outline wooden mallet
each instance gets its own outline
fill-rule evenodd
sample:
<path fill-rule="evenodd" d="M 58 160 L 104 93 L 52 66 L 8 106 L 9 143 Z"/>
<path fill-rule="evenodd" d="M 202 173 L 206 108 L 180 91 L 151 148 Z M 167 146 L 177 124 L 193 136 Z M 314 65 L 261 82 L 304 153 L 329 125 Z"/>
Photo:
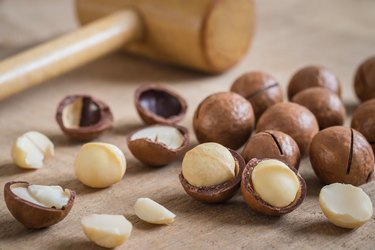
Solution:
<path fill-rule="evenodd" d="M 41 45 L 5 60 L 0 63 L 0 99 L 10 96 L 82 65 L 115 50 L 120 49 L 161 61 L 213 73 L 221 72 L 231 67 L 243 57 L 247 50 L 253 34 L 255 17 L 253 0 L 76 0 L 76 7 L 77 15 L 81 23 L 85 25 L 81 29 Z"/>

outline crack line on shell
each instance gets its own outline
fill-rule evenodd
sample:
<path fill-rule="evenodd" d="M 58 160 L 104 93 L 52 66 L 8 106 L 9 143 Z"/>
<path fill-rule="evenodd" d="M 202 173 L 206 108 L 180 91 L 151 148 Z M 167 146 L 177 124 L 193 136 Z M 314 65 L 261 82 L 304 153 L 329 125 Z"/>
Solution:
<path fill-rule="evenodd" d="M 278 83 L 273 84 L 271 85 L 258 90 L 251 94 L 246 97 L 247 100 L 248 98 L 248 100 L 267 90 L 272 88 L 278 86 Z"/>
<path fill-rule="evenodd" d="M 350 172 L 352 163 L 353 151 L 353 142 L 354 140 L 353 131 L 351 128 L 351 138 L 350 149 L 348 162 L 346 174 L 348 175 Z"/>

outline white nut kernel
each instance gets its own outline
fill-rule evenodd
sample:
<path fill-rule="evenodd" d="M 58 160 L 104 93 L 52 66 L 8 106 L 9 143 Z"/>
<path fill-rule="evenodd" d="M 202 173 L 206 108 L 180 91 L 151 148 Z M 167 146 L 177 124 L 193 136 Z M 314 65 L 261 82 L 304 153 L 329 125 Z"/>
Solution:
<path fill-rule="evenodd" d="M 163 206 L 152 200 L 148 198 L 138 198 L 134 206 L 135 214 L 141 219 L 147 222 L 155 224 L 166 224 L 171 223 L 173 222 L 176 215 L 167 209 Z"/>
<path fill-rule="evenodd" d="M 255 191 L 264 201 L 271 205 L 275 207 L 285 207 L 292 203 L 295 200 L 298 193 L 301 188 L 298 178 L 294 172 L 284 163 L 278 160 L 268 159 L 260 162 L 254 169 L 251 176 L 252 183 Z"/>
<path fill-rule="evenodd" d="M 63 123 L 67 128 L 76 128 L 80 127 L 80 123 L 82 110 L 83 104 L 83 98 L 81 97 L 79 98 L 78 98 L 73 102 L 65 107 L 63 111 L 62 117 Z"/>
<path fill-rule="evenodd" d="M 172 149 L 176 149 L 182 146 L 184 142 L 184 137 L 183 135 L 177 128 L 169 126 L 156 126 L 152 127 L 149 127 L 138 131 L 131 136 L 131 140 L 134 140 L 144 138 L 150 139 L 150 140 L 155 142 L 164 144 L 167 148 Z"/>
<path fill-rule="evenodd" d="M 234 178 L 236 165 L 234 158 L 230 152 L 227 148 L 217 143 L 204 143 L 197 146 L 186 153 L 182 163 L 182 173 L 185 179 L 192 185 L 198 187 L 204 187 L 216 185 L 223 183 L 233 178 Z"/>
<path fill-rule="evenodd" d="M 111 144 L 103 143 L 87 143 L 82 146 L 77 155 L 74 163 L 76 176 L 85 185 L 95 188 L 104 188 L 120 181 L 124 175 L 126 170 L 126 161 L 123 152 L 117 147 Z"/>
<path fill-rule="evenodd" d="M 322 188 L 319 195 L 319 200 L 320 206 L 324 214 L 330 222 L 337 226 L 350 229 L 359 227 L 368 221 L 373 214 L 373 206 L 370 197 L 360 188 L 349 184 L 333 183 Z"/>
<path fill-rule="evenodd" d="M 34 131 L 30 131 L 17 138 L 15 142 L 12 147 L 11 153 L 14 163 L 18 166 L 22 168 L 29 169 L 37 169 L 42 167 L 45 160 L 54 155 L 54 146 L 52 142 L 44 135 L 38 132 Z"/>
<path fill-rule="evenodd" d="M 81 224 L 84 232 L 89 239 L 98 245 L 104 247 L 109 248 L 113 248 L 121 245 L 127 241 L 131 234 L 132 229 L 132 225 L 124 216 L 120 215 L 94 214 L 82 217 Z"/>
<path fill-rule="evenodd" d="M 40 206 L 44 207 L 60 209 L 67 205 L 70 198 L 70 191 L 67 189 L 63 190 L 60 186 L 54 186 L 34 185 L 30 185 L 26 186 L 22 185 L 15 185 L 10 190 L 19 197 L 30 202 Z"/>

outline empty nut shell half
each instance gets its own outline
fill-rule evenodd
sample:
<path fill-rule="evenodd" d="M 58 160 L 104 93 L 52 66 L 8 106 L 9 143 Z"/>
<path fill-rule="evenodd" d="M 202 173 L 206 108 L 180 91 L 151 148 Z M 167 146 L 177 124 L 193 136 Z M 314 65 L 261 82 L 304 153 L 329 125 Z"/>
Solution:
<path fill-rule="evenodd" d="M 5 202 L 9 210 L 14 217 L 27 228 L 34 229 L 44 228 L 55 224 L 61 221 L 67 216 L 71 209 L 73 205 L 75 197 L 75 192 L 69 189 L 70 197 L 65 207 L 64 205 L 61 209 L 45 207 L 35 204 L 22 198 L 18 196 L 12 191 L 12 187 L 27 187 L 32 184 L 24 181 L 12 181 L 6 183 L 4 187 L 4 196 Z"/>
<path fill-rule="evenodd" d="M 245 167 L 242 175 L 241 188 L 242 195 L 248 206 L 257 212 L 265 215 L 274 216 L 280 216 L 291 212 L 300 206 L 306 196 L 307 191 L 306 182 L 301 176 L 296 169 L 290 168 L 295 174 L 298 179 L 300 188 L 297 193 L 293 202 L 288 205 L 284 207 L 276 207 L 264 201 L 256 191 L 253 185 L 252 178 L 251 178 L 255 167 L 261 162 L 269 159 L 260 159 L 254 158 L 249 161 Z"/>
<path fill-rule="evenodd" d="M 197 187 L 191 184 L 186 180 L 181 172 L 179 176 L 180 181 L 183 187 L 187 194 L 188 194 L 195 199 L 202 202 L 211 203 L 216 203 L 223 202 L 232 198 L 240 187 L 241 178 L 245 165 L 243 158 L 235 151 L 228 148 L 228 149 L 233 156 L 235 160 L 236 166 L 236 175 L 231 179 L 223 183 L 217 185 L 205 187 Z"/>
<path fill-rule="evenodd" d="M 189 145 L 189 135 L 188 131 L 185 127 L 174 125 L 155 125 L 137 130 L 130 134 L 127 138 L 127 143 L 130 151 L 136 158 L 145 164 L 152 166 L 162 166 L 170 163 L 176 160 L 182 154 L 186 151 Z"/>
<path fill-rule="evenodd" d="M 72 95 L 66 97 L 59 103 L 56 114 L 57 123 L 65 134 L 73 139 L 80 141 L 89 141 L 94 139 L 104 132 L 112 127 L 113 121 L 113 115 L 108 106 L 100 100 L 88 95 Z"/>
<path fill-rule="evenodd" d="M 143 85 L 136 89 L 134 98 L 135 106 L 139 115 L 146 124 L 175 124 L 183 119 L 187 110 L 187 104 L 184 98 L 178 94 L 172 91 L 163 85 L 153 84 Z"/>

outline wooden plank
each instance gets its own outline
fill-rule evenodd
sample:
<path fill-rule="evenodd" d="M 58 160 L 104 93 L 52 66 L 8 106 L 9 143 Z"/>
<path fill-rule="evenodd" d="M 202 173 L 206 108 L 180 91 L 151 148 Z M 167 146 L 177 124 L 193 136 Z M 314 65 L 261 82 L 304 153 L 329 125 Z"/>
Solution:
<path fill-rule="evenodd" d="M 155 169 L 144 166 L 132 157 L 125 143 L 126 135 L 134 129 L 143 126 L 133 106 L 133 93 L 138 84 L 153 82 L 169 84 L 170 88 L 188 97 L 189 107 L 187 115 L 181 124 L 192 130 L 191 121 L 195 108 L 203 98 L 214 92 L 227 90 L 235 78 L 247 70 L 261 69 L 274 75 L 285 88 L 292 73 L 299 68 L 308 64 L 320 64 L 329 67 L 338 74 L 343 83 L 345 104 L 350 115 L 357 104 L 352 87 L 353 74 L 360 61 L 374 53 L 375 37 L 374 27 L 375 21 L 375 3 L 371 0 L 335 0 L 329 1 L 270 0 L 257 2 L 258 20 L 256 37 L 250 53 L 238 66 L 222 75 L 213 76 L 157 64 L 135 57 L 125 56 L 121 53 L 114 54 L 44 85 L 0 102 L 0 185 L 10 180 L 24 180 L 41 184 L 56 184 L 76 190 L 77 198 L 72 211 L 64 221 L 47 229 L 35 231 L 28 230 L 13 219 L 1 198 L 0 203 L 0 249 L 97 249 L 85 237 L 80 227 L 80 217 L 90 213 L 107 213 L 124 214 L 134 225 L 132 236 L 122 248 L 137 249 L 282 249 L 313 249 L 317 248 L 352 249 L 373 249 L 375 240 L 375 223 L 374 218 L 362 227 L 351 231 L 338 228 L 327 222 L 319 207 L 317 196 L 322 185 L 315 176 L 307 158 L 302 163 L 301 172 L 308 185 L 308 195 L 304 203 L 295 211 L 281 218 L 271 218 L 257 215 L 248 208 L 239 194 L 228 203 L 217 205 L 207 205 L 195 201 L 185 194 L 178 180 L 180 161 L 162 168 Z M 107 189 L 96 190 L 85 187 L 74 176 L 72 162 L 81 144 L 69 141 L 60 131 L 54 119 L 56 105 L 66 94 L 88 93 L 103 99 L 111 106 L 115 117 L 115 128 L 98 140 L 118 145 L 124 152 L 127 158 L 128 168 L 123 181 Z M 0 4 L 0 56 L 4 57 L 24 48 L 75 27 L 71 1 L 34 0 L 32 4 L 25 0 L 2 0 Z M 29 130 L 38 130 L 49 136 L 56 145 L 56 156 L 43 168 L 36 171 L 24 171 L 11 164 L 10 152 L 11 144 L 19 135 Z M 146 196 L 160 202 L 178 215 L 174 224 L 167 226 L 153 226 L 140 221 L 134 214 L 133 205 L 137 198 Z M 375 202 L 375 186 L 373 182 L 362 186 Z M 196 139 L 192 132 L 191 137 L 192 145 L 196 145 Z"/>

